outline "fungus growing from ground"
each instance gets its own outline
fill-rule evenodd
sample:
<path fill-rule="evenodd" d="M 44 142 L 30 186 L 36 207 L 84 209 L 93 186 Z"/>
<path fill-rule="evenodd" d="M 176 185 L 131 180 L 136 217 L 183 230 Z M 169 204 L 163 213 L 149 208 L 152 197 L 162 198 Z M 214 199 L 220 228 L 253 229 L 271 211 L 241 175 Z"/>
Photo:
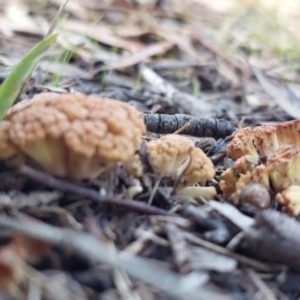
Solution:
<path fill-rule="evenodd" d="M 119 162 L 128 160 L 134 155 L 135 151 L 140 145 L 142 134 L 146 131 L 142 115 L 133 107 L 125 103 L 115 100 L 103 98 L 91 95 L 89 96 L 77 93 L 58 94 L 54 93 L 41 93 L 29 100 L 25 100 L 15 105 L 9 110 L 4 119 L 0 124 L 0 158 L 10 158 L 14 156 L 25 159 L 29 158 L 36 162 L 44 169 L 57 176 L 66 177 L 77 180 L 94 178 Z"/>
<path fill-rule="evenodd" d="M 293 145 L 285 145 L 280 147 L 277 151 L 271 154 L 267 159 L 266 165 L 268 170 L 270 181 L 274 190 L 279 193 L 293 184 L 300 184 L 300 175 L 299 171 L 300 161 L 300 150 L 297 146 Z"/>
<path fill-rule="evenodd" d="M 226 185 L 230 185 L 234 186 L 238 180 L 239 179 L 239 175 L 236 171 L 235 168 L 229 168 L 222 172 L 221 177 L 222 181 L 226 182 L 228 184 Z M 226 188 L 225 185 L 224 188 Z"/>
<path fill-rule="evenodd" d="M 293 144 L 298 146 L 299 148 L 300 144 L 300 138 L 299 140 L 300 132 L 300 120 L 293 120 L 291 121 L 283 122 L 276 125 L 276 132 L 279 145 Z"/>
<path fill-rule="evenodd" d="M 270 183 L 268 170 L 266 166 L 262 164 L 260 165 L 259 165 L 252 171 L 251 175 L 254 182 L 259 183 L 266 187 L 268 189 L 270 189 Z"/>
<path fill-rule="evenodd" d="M 191 202 L 196 204 L 203 198 L 206 200 L 213 200 L 217 193 L 215 187 L 211 186 L 206 187 L 198 186 L 190 186 L 182 189 L 176 192 L 175 197 L 177 199 L 181 201 Z"/>
<path fill-rule="evenodd" d="M 291 185 L 281 193 L 277 193 L 276 198 L 277 202 L 282 206 L 282 210 L 293 216 L 298 216 L 300 213 L 300 186 L 295 185 Z"/>
<path fill-rule="evenodd" d="M 231 196 L 231 198 L 234 204 L 237 205 L 240 203 L 240 196 L 244 188 L 250 183 L 252 179 L 251 174 L 252 173 L 248 171 L 246 174 L 241 174 L 240 177 L 235 186 L 236 190 L 235 191 Z"/>
<path fill-rule="evenodd" d="M 236 190 L 235 184 L 232 184 L 226 181 L 226 180 L 222 180 L 219 182 L 219 186 L 224 196 L 224 197 L 229 198 Z"/>
<path fill-rule="evenodd" d="M 174 134 L 170 134 L 164 136 L 159 139 L 148 142 L 147 147 L 147 151 L 151 162 L 156 172 L 159 173 L 161 177 L 170 177 L 175 180 L 180 181 L 176 189 L 175 196 L 181 199 L 189 199 L 193 198 L 193 195 L 198 198 L 202 195 L 204 198 L 212 199 L 216 192 L 215 187 L 207 187 L 197 186 L 191 187 L 191 185 L 213 178 L 215 172 L 213 163 L 200 148 L 196 148 L 194 144 L 190 139 L 180 135 Z"/>
<path fill-rule="evenodd" d="M 178 168 L 177 173 L 177 177 L 180 178 L 183 185 L 190 185 L 198 183 L 213 178 L 215 174 L 214 166 L 212 162 L 200 148 L 193 148 L 188 159 Z"/>
<path fill-rule="evenodd" d="M 277 137 L 277 128 L 274 126 L 259 126 L 255 128 L 253 128 L 254 140 L 256 148 L 258 152 L 261 157 L 265 157 L 277 150 L 279 147 L 279 145 Z"/>
<path fill-rule="evenodd" d="M 254 139 L 253 132 L 252 128 L 247 127 L 242 129 L 241 129 L 233 133 L 233 138 L 228 144 L 226 148 L 226 152 L 227 156 L 235 160 L 243 156 L 249 156 L 256 162 L 258 161 L 259 157 L 256 149 L 254 145 Z"/>
<path fill-rule="evenodd" d="M 150 160 L 155 170 L 163 176 L 175 177 L 177 171 L 180 166 L 189 158 L 191 150 L 195 147 L 193 142 L 188 138 L 180 135 L 174 134 L 169 134 L 157 139 L 151 141 L 147 143 L 147 152 L 150 158 Z"/>
<path fill-rule="evenodd" d="M 277 194 L 276 199 L 283 207 L 283 209 L 293 215 L 298 215 L 300 212 L 300 202 L 297 198 L 300 193 L 300 188 L 296 185 L 300 185 L 300 177 L 299 173 L 300 161 L 300 120 L 294 120 L 270 126 L 265 125 L 252 128 L 243 128 L 232 134 L 232 139 L 228 144 L 226 148 L 226 154 L 235 161 L 233 167 L 226 170 L 221 174 L 220 188 L 225 197 L 231 197 L 234 203 L 238 204 L 245 188 L 247 184 L 258 183 L 265 187 L 269 191 L 275 191 Z"/>
<path fill-rule="evenodd" d="M 129 160 L 123 162 L 123 166 L 126 171 L 132 176 L 138 178 L 142 176 L 143 174 L 143 165 L 139 155 L 138 154 L 134 154 Z"/>

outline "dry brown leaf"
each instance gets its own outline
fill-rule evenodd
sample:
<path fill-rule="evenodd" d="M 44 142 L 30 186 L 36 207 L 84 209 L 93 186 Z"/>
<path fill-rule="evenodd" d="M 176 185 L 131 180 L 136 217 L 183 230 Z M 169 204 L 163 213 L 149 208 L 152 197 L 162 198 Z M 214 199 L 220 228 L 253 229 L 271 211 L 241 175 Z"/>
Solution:
<path fill-rule="evenodd" d="M 272 83 L 264 76 L 260 70 L 254 67 L 252 67 L 252 69 L 257 79 L 267 94 L 272 97 L 276 104 L 280 106 L 285 112 L 291 116 L 296 119 L 300 119 L 300 108 L 297 104 L 297 107 L 293 102 L 293 96 L 292 92 L 287 89 L 283 87 L 277 87 L 279 86 Z"/>
<path fill-rule="evenodd" d="M 154 30 L 156 35 L 160 36 L 167 41 L 174 44 L 180 49 L 193 57 L 201 64 L 206 64 L 207 60 L 198 53 L 194 48 L 191 42 L 190 33 L 183 30 L 179 33 L 178 31 L 177 33 L 173 31 L 171 32 L 163 29 L 159 27 L 155 27 Z"/>
<path fill-rule="evenodd" d="M 163 43 L 152 44 L 154 45 L 145 46 L 145 48 L 137 52 L 130 56 L 126 57 L 125 57 L 119 61 L 115 62 L 110 65 L 98 68 L 95 73 L 105 70 L 119 69 L 123 69 L 134 65 L 144 61 L 148 58 L 153 56 L 155 55 L 162 54 L 174 46 L 172 44 L 168 42 L 161 42 Z"/>
<path fill-rule="evenodd" d="M 39 68 L 44 71 L 54 74 L 59 74 L 60 76 L 74 78 L 92 78 L 92 75 L 88 72 L 74 65 L 68 64 L 64 64 L 57 62 L 44 61 L 39 64 Z"/>
<path fill-rule="evenodd" d="M 195 30 L 192 34 L 193 41 L 194 40 L 200 42 L 204 47 L 208 49 L 217 56 L 233 67 L 238 70 L 247 78 L 249 78 L 251 74 L 251 70 L 250 69 L 243 61 L 236 59 L 236 58 L 229 55 L 220 47 L 216 44 L 212 42 L 206 37 L 202 34 L 199 31 L 199 29 L 195 29 Z"/>
<path fill-rule="evenodd" d="M 94 44 L 90 39 L 85 36 L 74 33 L 68 32 L 64 32 L 59 35 L 57 42 L 64 48 L 70 51 L 75 53 L 85 61 L 90 64 L 94 64 L 96 60 L 97 61 L 112 62 L 116 61 L 120 59 L 120 55 L 111 51 L 104 50 L 101 46 Z"/>
<path fill-rule="evenodd" d="M 47 32 L 48 26 L 47 22 L 44 19 L 43 22 L 38 22 L 34 19 L 28 13 L 28 6 L 24 4 L 24 2 L 20 0 L 14 0 L 9 2 L 9 3 L 5 10 L 5 18 L 7 23 L 6 26 L 8 26 L 10 30 L 15 31 L 24 32 L 32 34 L 39 34 L 43 35 Z M 2 17 L 1 22 L 2 24 Z"/>
<path fill-rule="evenodd" d="M 101 43 L 106 44 L 111 46 L 128 50 L 132 52 L 138 51 L 143 47 L 140 43 L 132 41 L 127 40 L 121 37 L 119 37 L 108 27 L 102 24 L 101 25 L 97 24 L 86 24 L 86 23 L 74 20 L 68 20 L 61 25 L 63 29 L 83 35 L 88 36 L 96 40 Z"/>
<path fill-rule="evenodd" d="M 139 37 L 147 34 L 151 32 L 150 28 L 144 28 L 139 25 L 132 25 L 134 24 L 128 25 L 124 24 L 124 26 L 122 26 L 116 29 L 116 33 L 120 36 L 124 38 L 134 38 Z"/>

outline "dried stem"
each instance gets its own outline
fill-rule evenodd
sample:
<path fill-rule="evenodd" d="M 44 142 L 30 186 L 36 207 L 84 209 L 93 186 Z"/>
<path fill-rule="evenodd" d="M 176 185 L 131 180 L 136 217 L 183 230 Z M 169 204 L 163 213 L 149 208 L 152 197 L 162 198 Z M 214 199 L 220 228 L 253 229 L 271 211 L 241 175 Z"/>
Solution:
<path fill-rule="evenodd" d="M 103 197 L 97 192 L 93 190 L 78 186 L 74 184 L 61 180 L 57 179 L 52 176 L 48 174 L 34 169 L 26 165 L 20 168 L 20 172 L 30 178 L 41 183 L 46 186 L 65 192 L 73 193 L 87 198 L 100 204 L 117 205 L 115 206 L 126 208 L 130 210 L 138 212 L 149 215 L 174 215 L 174 214 L 162 209 L 151 206 L 144 203 L 128 199 L 119 200 L 108 197 Z"/>
<path fill-rule="evenodd" d="M 189 122 L 189 126 L 181 132 L 183 134 L 200 137 L 213 137 L 217 139 L 226 137 L 232 134 L 236 130 L 231 124 L 231 123 L 223 119 L 211 119 L 195 117 L 190 115 L 182 114 L 169 115 L 165 114 L 150 114 L 144 113 L 144 120 L 148 131 L 156 133 L 161 133 L 165 134 L 169 133 L 173 133 L 184 126 L 185 124 Z"/>

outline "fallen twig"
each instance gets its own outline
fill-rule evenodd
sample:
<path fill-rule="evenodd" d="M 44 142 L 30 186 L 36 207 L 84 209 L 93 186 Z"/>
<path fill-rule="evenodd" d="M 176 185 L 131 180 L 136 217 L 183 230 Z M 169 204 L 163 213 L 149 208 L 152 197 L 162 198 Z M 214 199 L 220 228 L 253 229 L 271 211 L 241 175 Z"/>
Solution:
<path fill-rule="evenodd" d="M 34 169 L 26 165 L 21 167 L 20 172 L 28 177 L 49 187 L 65 192 L 76 194 L 87 198 L 100 204 L 117 205 L 115 206 L 126 208 L 130 210 L 138 212 L 149 215 L 174 215 L 174 214 L 162 209 L 140 202 L 128 199 L 117 200 L 110 197 L 103 197 L 97 192 L 93 190 L 78 186 L 74 184 L 61 180 L 57 179 L 52 176 L 48 174 Z"/>
<path fill-rule="evenodd" d="M 201 246 L 205 248 L 216 252 L 217 253 L 225 255 L 231 257 L 235 259 L 241 263 L 261 271 L 267 271 L 267 272 L 272 270 L 272 267 L 266 264 L 239 254 L 237 254 L 227 249 L 209 242 L 204 240 L 189 233 L 184 233 L 186 240 L 197 245 Z"/>
<path fill-rule="evenodd" d="M 235 130 L 231 123 L 223 119 L 208 119 L 204 118 L 194 117 L 190 115 L 180 114 L 171 115 L 163 114 L 150 114 L 144 113 L 144 120 L 148 131 L 156 133 L 173 133 L 183 126 L 188 122 L 190 122 L 190 124 L 185 130 L 180 133 L 193 136 L 202 137 L 213 137 L 217 139 L 226 137 L 232 134 Z"/>

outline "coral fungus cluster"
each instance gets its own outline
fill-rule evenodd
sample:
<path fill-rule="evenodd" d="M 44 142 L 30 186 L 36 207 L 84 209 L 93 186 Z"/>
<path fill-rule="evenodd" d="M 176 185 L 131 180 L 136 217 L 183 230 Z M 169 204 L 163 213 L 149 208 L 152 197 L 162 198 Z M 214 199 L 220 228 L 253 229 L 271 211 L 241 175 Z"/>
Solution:
<path fill-rule="evenodd" d="M 147 147 L 147 151 L 151 162 L 156 172 L 163 176 L 170 177 L 179 182 L 176 190 L 179 198 L 187 200 L 196 199 L 201 196 L 207 199 L 211 199 L 216 195 L 216 191 L 214 187 L 191 186 L 205 180 L 212 179 L 215 173 L 214 166 L 212 162 L 200 148 L 196 148 L 193 142 L 189 138 L 175 134 L 170 134 L 164 136 L 159 139 L 148 142 Z"/>
<path fill-rule="evenodd" d="M 300 120 L 295 120 L 281 123 L 273 126 L 259 126 L 255 128 L 243 128 L 234 133 L 232 139 L 228 144 L 226 148 L 226 155 L 234 160 L 234 167 L 225 170 L 221 175 L 220 187 L 225 197 L 230 197 L 235 204 L 239 204 L 242 191 L 250 182 L 260 183 L 266 188 L 276 194 L 276 199 L 285 211 L 295 216 L 300 214 L 300 174 L 299 170 L 300 166 Z"/>

